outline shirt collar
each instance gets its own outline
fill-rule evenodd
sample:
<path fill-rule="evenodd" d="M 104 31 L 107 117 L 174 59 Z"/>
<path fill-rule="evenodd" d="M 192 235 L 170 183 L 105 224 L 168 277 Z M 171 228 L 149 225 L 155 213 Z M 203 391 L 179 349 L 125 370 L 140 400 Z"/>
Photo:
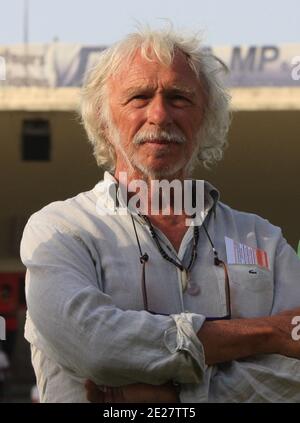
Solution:
<path fill-rule="evenodd" d="M 205 197 L 205 210 L 207 210 L 207 213 L 211 208 L 215 214 L 216 211 L 216 207 L 218 202 L 220 198 L 220 193 L 212 184 L 207 181 L 204 181 Z"/>

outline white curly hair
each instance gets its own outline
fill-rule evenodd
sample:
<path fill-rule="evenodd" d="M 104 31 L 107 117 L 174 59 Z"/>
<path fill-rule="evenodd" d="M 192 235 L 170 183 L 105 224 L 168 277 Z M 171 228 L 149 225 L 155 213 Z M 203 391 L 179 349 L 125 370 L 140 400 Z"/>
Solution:
<path fill-rule="evenodd" d="M 112 124 L 110 116 L 107 88 L 107 81 L 110 76 L 116 74 L 124 62 L 132 60 L 136 52 L 140 50 L 142 57 L 151 60 L 155 59 L 166 65 L 171 65 L 174 55 L 178 50 L 184 53 L 191 68 L 201 82 L 207 100 L 203 123 L 199 131 L 198 151 L 193 155 L 193 169 L 197 163 L 201 163 L 207 168 L 216 162 L 222 159 L 224 149 L 227 144 L 227 134 L 230 122 L 230 113 L 229 108 L 230 96 L 223 84 L 221 74 L 227 70 L 226 66 L 207 49 L 203 48 L 199 35 L 188 35 L 177 32 L 171 27 L 158 30 L 154 30 L 148 27 L 141 27 L 135 32 L 100 53 L 97 65 L 88 72 L 81 94 L 80 113 L 82 122 L 92 145 L 97 164 L 112 172 L 115 167 L 116 157 L 114 145 L 108 140 L 102 127 L 110 128 Z"/>

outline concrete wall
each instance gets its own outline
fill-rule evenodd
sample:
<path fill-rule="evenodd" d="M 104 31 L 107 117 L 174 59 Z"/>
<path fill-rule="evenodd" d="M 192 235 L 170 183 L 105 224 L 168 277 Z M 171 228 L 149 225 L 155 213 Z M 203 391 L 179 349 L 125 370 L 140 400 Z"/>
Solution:
<path fill-rule="evenodd" d="M 89 146 L 86 141 L 84 132 L 73 112 L 0 112 L 0 141 L 1 145 L 0 166 L 1 194 L 0 221 L 0 259 L 17 254 L 17 236 L 28 216 L 49 202 L 67 198 L 92 187 L 102 176 L 102 171 L 97 168 Z M 224 161 L 210 172 L 199 170 L 198 177 L 208 179 L 220 189 L 222 200 L 236 208 L 257 213 L 283 228 L 284 234 L 294 247 L 300 238 L 300 231 L 298 222 L 300 193 L 299 188 L 300 136 L 300 111 L 254 111 L 250 112 L 235 112 L 230 133 L 230 146 L 226 152 Z M 52 132 L 52 160 L 48 162 L 24 162 L 21 158 L 21 130 L 23 118 L 49 118 Z"/>

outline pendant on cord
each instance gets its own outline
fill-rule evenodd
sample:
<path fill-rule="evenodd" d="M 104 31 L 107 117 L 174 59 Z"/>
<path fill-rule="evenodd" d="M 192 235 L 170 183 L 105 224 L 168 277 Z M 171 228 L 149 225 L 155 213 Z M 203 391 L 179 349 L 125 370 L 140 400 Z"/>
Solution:
<path fill-rule="evenodd" d="M 199 294 L 200 293 L 200 289 L 199 285 L 192 281 L 189 281 L 188 284 L 187 293 L 192 296 L 195 296 Z"/>
<path fill-rule="evenodd" d="M 184 268 L 181 272 L 181 283 L 183 292 L 185 292 L 186 289 L 189 281 L 190 275 L 188 271 Z"/>
<path fill-rule="evenodd" d="M 184 293 L 187 289 L 187 293 L 192 296 L 195 296 L 199 294 L 200 290 L 200 289 L 199 285 L 194 282 L 190 280 L 190 273 L 188 270 L 184 269 L 181 272 L 181 279 L 182 289 Z"/>

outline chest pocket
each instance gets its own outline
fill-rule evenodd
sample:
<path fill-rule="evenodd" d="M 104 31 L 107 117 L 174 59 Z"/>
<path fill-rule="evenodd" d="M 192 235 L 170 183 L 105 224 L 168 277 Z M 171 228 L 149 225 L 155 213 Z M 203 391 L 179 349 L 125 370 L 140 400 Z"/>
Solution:
<path fill-rule="evenodd" d="M 273 278 L 273 273 L 266 269 L 253 265 L 228 265 L 230 283 L 231 305 L 233 318 L 241 318 L 260 317 L 269 315 L 272 307 L 273 299 L 273 291 L 274 287 Z"/>

